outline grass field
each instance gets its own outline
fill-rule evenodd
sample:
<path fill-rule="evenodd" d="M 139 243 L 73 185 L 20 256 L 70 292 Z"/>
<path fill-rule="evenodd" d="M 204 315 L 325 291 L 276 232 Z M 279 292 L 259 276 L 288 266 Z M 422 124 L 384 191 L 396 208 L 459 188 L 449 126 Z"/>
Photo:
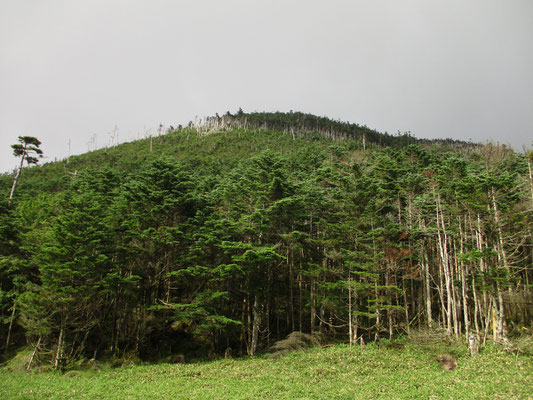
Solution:
<path fill-rule="evenodd" d="M 465 347 L 457 346 L 448 350 L 457 357 L 457 368 L 452 371 L 444 370 L 435 359 L 442 348 L 406 344 L 403 349 L 380 347 L 371 344 L 364 349 L 356 346 L 351 350 L 345 345 L 311 349 L 305 352 L 292 353 L 276 360 L 264 356 L 186 364 L 137 365 L 112 369 L 104 367 L 63 372 L 24 373 L 11 371 L 8 366 L 0 369 L 0 399 L 376 399 L 533 399 L 533 361 L 531 356 L 511 354 L 495 348 L 487 348 L 479 355 L 470 358 Z"/>

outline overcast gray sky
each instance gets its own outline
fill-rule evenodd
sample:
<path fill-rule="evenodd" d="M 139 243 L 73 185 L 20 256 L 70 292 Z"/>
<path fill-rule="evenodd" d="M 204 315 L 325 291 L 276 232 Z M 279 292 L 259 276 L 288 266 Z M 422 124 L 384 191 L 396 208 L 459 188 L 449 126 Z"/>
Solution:
<path fill-rule="evenodd" d="M 39 137 L 48 162 L 68 156 L 70 140 L 71 154 L 86 152 L 94 137 L 99 148 L 109 143 L 116 125 L 120 142 L 153 134 L 161 122 L 164 126 L 184 124 L 199 117 L 232 111 L 302 111 L 366 125 L 390 133 L 410 131 L 417 137 L 492 140 L 511 144 L 518 148 L 533 141 L 533 0 L 321 0 L 167 0 L 0 0 L 0 171 L 10 170 L 17 164 L 10 147 L 20 134 Z"/>

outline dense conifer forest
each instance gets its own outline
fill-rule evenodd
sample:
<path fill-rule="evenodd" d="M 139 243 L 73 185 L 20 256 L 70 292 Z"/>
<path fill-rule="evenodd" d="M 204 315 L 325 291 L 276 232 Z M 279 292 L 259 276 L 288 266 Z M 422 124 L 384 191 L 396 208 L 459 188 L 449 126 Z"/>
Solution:
<path fill-rule="evenodd" d="M 512 335 L 532 334 L 533 226 L 533 153 L 521 154 L 501 145 L 422 140 L 407 134 L 387 135 L 361 126 L 300 113 L 244 113 L 240 110 L 173 128 L 161 135 L 23 169 L 12 199 L 13 174 L 1 175 L 0 230 L 0 348 L 5 351 L 29 344 L 37 360 L 60 366 L 80 358 L 123 357 L 131 353 L 143 360 L 154 360 L 178 353 L 194 358 L 223 353 L 230 347 L 235 355 L 253 355 L 294 331 L 318 333 L 332 341 L 371 341 L 408 334 L 415 328 L 441 329 L 450 337 L 476 336 L 502 344 Z"/>

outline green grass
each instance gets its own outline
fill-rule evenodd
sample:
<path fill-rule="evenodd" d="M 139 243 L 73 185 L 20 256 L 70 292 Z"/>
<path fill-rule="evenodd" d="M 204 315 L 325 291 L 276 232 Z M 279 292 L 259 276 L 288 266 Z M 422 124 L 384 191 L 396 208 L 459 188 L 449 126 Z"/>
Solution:
<path fill-rule="evenodd" d="M 404 349 L 391 349 L 368 346 L 364 350 L 357 347 L 351 350 L 345 345 L 338 345 L 323 349 L 313 349 L 303 353 L 293 353 L 278 359 L 263 357 L 234 359 L 192 364 L 166 364 L 137 366 L 108 369 L 30 374 L 11 372 L 5 367 L 0 370 L 0 398 L 5 399 L 529 399 L 533 398 L 533 365 L 531 356 L 509 354 L 495 349 L 489 349 L 474 357 L 468 356 L 465 350 L 456 351 L 458 364 L 454 371 L 445 371 L 435 360 L 437 350 L 408 343 Z"/>

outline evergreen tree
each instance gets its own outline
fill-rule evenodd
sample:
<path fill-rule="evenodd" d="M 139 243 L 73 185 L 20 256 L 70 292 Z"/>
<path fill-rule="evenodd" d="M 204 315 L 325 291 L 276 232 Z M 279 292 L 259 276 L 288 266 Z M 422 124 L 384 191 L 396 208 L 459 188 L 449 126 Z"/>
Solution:
<path fill-rule="evenodd" d="M 21 174 L 25 160 L 28 165 L 37 164 L 38 160 L 38 157 L 42 157 L 43 151 L 38 147 L 42 144 L 37 138 L 30 136 L 19 136 L 19 143 L 11 146 L 13 149 L 13 153 L 15 157 L 20 157 L 21 160 L 15 176 L 13 182 L 9 196 L 9 200 L 8 205 L 10 205 L 15 192 L 15 189 Z"/>

